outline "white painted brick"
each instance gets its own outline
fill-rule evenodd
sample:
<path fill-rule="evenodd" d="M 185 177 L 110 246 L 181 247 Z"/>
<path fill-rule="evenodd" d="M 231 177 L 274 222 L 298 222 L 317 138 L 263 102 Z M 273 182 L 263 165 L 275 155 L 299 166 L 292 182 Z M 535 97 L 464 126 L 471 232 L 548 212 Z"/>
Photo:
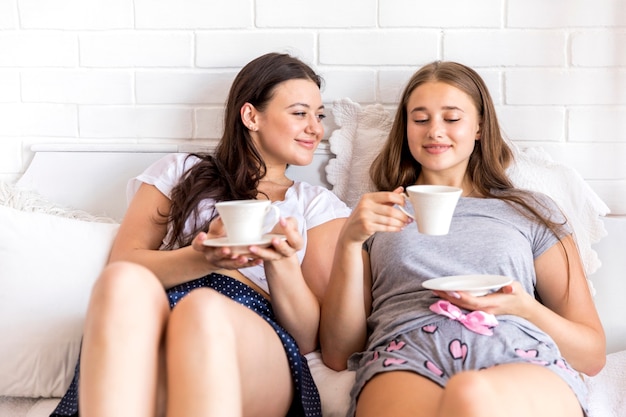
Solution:
<path fill-rule="evenodd" d="M 379 7 L 380 23 L 381 27 L 415 27 L 429 28 L 476 27 L 500 27 L 502 18 L 501 0 L 441 0 L 428 2 L 412 0 L 379 0 Z"/>
<path fill-rule="evenodd" d="M 136 77 L 136 97 L 137 103 L 144 104 L 216 104 L 223 105 L 226 100 L 235 72 L 137 72 Z"/>
<path fill-rule="evenodd" d="M 16 29 L 18 20 L 17 19 L 17 10 L 16 5 L 14 1 L 2 0 L 0 3 L 0 29 L 4 30 L 9 29 Z"/>
<path fill-rule="evenodd" d="M 55 0 L 51 1 L 43 0 L 19 0 L 20 22 L 23 28 L 37 29 L 88 30 L 123 29 L 133 27 L 133 0 Z"/>
<path fill-rule="evenodd" d="M 569 136 L 569 140 L 575 142 L 626 142 L 626 108 L 620 107 L 616 108 L 606 107 L 583 107 L 581 108 L 574 108 L 569 111 L 569 121 L 568 126 Z"/>
<path fill-rule="evenodd" d="M 218 108 L 203 108 L 195 110 L 195 129 L 194 138 L 205 139 L 217 139 L 221 138 L 223 131 L 223 125 L 224 111 L 222 106 Z"/>
<path fill-rule="evenodd" d="M 208 0 L 134 0 L 135 16 L 136 27 L 144 29 L 200 29 L 223 28 L 240 28 L 251 27 L 253 20 L 253 0 L 230 0 L 226 1 Z"/>
<path fill-rule="evenodd" d="M 256 26 L 261 27 L 281 27 L 316 28 L 375 27 L 377 18 L 377 0 L 318 0 L 314 2 L 307 2 L 288 0 L 256 0 Z"/>
<path fill-rule="evenodd" d="M 625 51 L 626 39 L 626 33 L 622 31 L 615 31 L 602 30 L 598 31 L 591 31 L 579 32 L 572 35 L 571 46 L 572 62 L 573 66 L 590 67 L 617 66 L 626 66 L 626 55 Z"/>
<path fill-rule="evenodd" d="M 314 52 L 317 38 L 313 32 L 291 31 L 287 32 L 245 31 L 212 32 L 197 33 L 196 40 L 196 64 L 200 67 L 241 67 L 256 57 L 269 52 L 275 52 L 288 53 L 298 57 L 310 65 L 315 61 Z"/>
<path fill-rule="evenodd" d="M 77 136 L 77 113 L 76 106 L 72 105 L 46 104 L 0 104 L 0 136 L 35 136 L 39 135 L 53 137 L 71 136 L 73 137 Z"/>
<path fill-rule="evenodd" d="M 354 69 L 352 70 L 328 70 L 324 71 L 323 76 L 325 80 L 325 84 L 322 95 L 325 102 L 330 102 L 343 97 L 348 97 L 357 102 L 361 103 L 376 102 L 377 80 L 376 72 L 372 70 L 366 70 Z"/>
<path fill-rule="evenodd" d="M 20 73 L 16 70 L 0 70 L 0 103 L 5 102 L 18 102 L 20 99 Z"/>
<path fill-rule="evenodd" d="M 495 105 L 501 105 L 504 101 L 504 93 L 502 89 L 502 76 L 501 72 L 497 70 L 493 70 L 485 68 L 474 68 L 475 70 L 483 80 Z"/>
<path fill-rule="evenodd" d="M 78 44 L 76 35 L 71 33 L 54 31 L 13 31 L 9 32 L 0 32 L 0 66 L 9 67 L 75 67 L 78 63 Z"/>
<path fill-rule="evenodd" d="M 82 104 L 129 104 L 132 100 L 132 74 L 124 71 L 59 70 L 26 71 L 22 73 L 22 99 L 27 102 L 77 103 Z"/>
<path fill-rule="evenodd" d="M 436 59 L 438 55 L 438 31 L 406 30 L 374 31 L 360 30 L 346 30 L 342 31 L 330 31 L 319 33 L 320 63 L 330 65 L 409 65 L 416 66 L 424 62 Z"/>
<path fill-rule="evenodd" d="M 79 114 L 80 131 L 81 137 L 92 138 L 124 138 L 190 138 L 192 134 L 193 110 L 188 108 L 165 107 L 95 106 L 81 106 Z"/>
<path fill-rule="evenodd" d="M 407 83 L 416 70 L 380 70 L 378 77 L 379 84 L 378 89 L 378 101 L 384 104 L 391 104 L 395 106 L 400 102 L 403 91 Z"/>
<path fill-rule="evenodd" d="M 546 144 L 543 146 L 555 160 L 568 164 L 578 171 L 586 180 L 616 180 L 626 178 L 626 165 L 624 162 L 626 159 L 626 142 L 621 143 L 569 144 Z"/>
<path fill-rule="evenodd" d="M 397 104 L 400 100 L 406 84 L 413 75 L 422 65 L 416 66 L 414 70 L 381 70 L 379 76 L 379 95 L 378 100 L 383 103 L 392 104 Z M 498 71 L 486 70 L 477 69 L 477 72 L 483 79 L 495 104 L 501 103 L 501 88 L 500 75 Z"/>
<path fill-rule="evenodd" d="M 597 26 L 616 27 L 626 25 L 626 3 L 622 0 L 508 0 L 507 15 L 507 23 L 508 27 L 529 28 L 589 27 Z"/>
<path fill-rule="evenodd" d="M 562 66 L 566 64 L 566 34 L 558 31 L 532 31 L 528 30 L 468 31 L 448 31 L 444 36 L 444 44 L 443 51 L 445 60 L 456 60 L 472 67 L 489 66 Z"/>
<path fill-rule="evenodd" d="M 502 130 L 505 136 L 514 141 L 560 142 L 565 142 L 565 110 L 560 107 L 511 106 L 498 106 L 497 112 Z"/>
<path fill-rule="evenodd" d="M 616 88 L 620 86 L 626 86 L 626 71 L 590 70 L 562 70 L 546 69 L 544 70 L 513 70 L 507 71 L 505 76 L 506 84 L 506 99 L 508 104 L 545 105 L 597 105 L 626 104 L 626 88 Z"/>
<path fill-rule="evenodd" d="M 86 67 L 191 67 L 193 63 L 193 34 L 181 32 L 129 32 L 117 32 L 89 33 L 80 35 L 80 65 Z"/>

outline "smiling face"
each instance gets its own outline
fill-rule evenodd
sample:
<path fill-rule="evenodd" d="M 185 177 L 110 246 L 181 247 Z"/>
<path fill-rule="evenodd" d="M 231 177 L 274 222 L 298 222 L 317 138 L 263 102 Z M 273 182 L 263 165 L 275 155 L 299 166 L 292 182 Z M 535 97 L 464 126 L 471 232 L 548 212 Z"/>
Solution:
<path fill-rule="evenodd" d="M 306 165 L 312 162 L 314 152 L 323 137 L 324 131 L 322 123 L 324 117 L 324 109 L 319 88 L 312 80 L 294 79 L 279 84 L 275 89 L 272 97 L 263 111 L 251 107 L 249 116 L 255 127 L 250 133 L 268 168 L 273 165 Z M 247 117 L 244 110 L 244 119 Z"/>
<path fill-rule="evenodd" d="M 474 150 L 475 142 L 480 136 L 480 121 L 477 109 L 470 97 L 463 91 L 449 84 L 442 82 L 427 82 L 417 87 L 410 95 L 406 106 L 407 118 L 407 135 L 409 148 L 412 156 L 423 166 L 417 183 L 428 183 L 452 185 L 459 186 L 464 177 L 470 156 Z"/>

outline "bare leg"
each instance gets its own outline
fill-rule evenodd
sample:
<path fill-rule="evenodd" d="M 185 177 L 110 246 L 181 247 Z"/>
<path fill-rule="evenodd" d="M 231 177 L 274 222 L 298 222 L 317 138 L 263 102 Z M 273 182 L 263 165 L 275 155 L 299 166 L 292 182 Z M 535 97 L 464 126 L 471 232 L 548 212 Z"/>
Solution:
<path fill-rule="evenodd" d="M 459 374 L 451 378 L 446 387 L 441 403 L 439 417 L 471 417 L 475 416 L 486 417 L 507 415 L 507 417 L 575 417 L 583 415 L 581 407 L 574 393 L 560 377 L 548 369 L 537 365 L 519 363 L 499 366 L 480 371 L 472 371 Z"/>
<path fill-rule="evenodd" d="M 441 387 L 429 380 L 411 372 L 401 371 L 396 371 L 379 374 L 369 381 L 362 390 L 358 400 L 356 412 L 356 417 L 379 417 L 388 416 L 399 417 L 403 416 L 420 417 L 431 417 L 435 416 L 437 404 L 443 392 Z"/>
<path fill-rule="evenodd" d="M 505 415 L 509 417 L 581 417 L 583 413 L 575 394 L 560 377 L 542 366 L 527 364 L 510 364 L 497 366 L 486 370 L 462 372 L 452 377 L 444 389 L 429 380 L 414 373 L 399 371 L 380 374 L 367 383 L 362 391 L 357 404 L 357 417 L 401 416 L 424 417 L 499 417 Z"/>
<path fill-rule="evenodd" d="M 169 386 L 168 417 L 199 416 L 225 417 L 250 416 L 285 416 L 292 399 L 293 389 L 288 363 L 284 349 L 274 330 L 259 316 L 249 309 L 210 289 L 198 289 L 191 292 L 177 304 L 173 311 L 167 333 L 167 367 Z"/>
<path fill-rule="evenodd" d="M 86 318 L 81 358 L 79 398 L 81 415 L 93 417 L 105 416 L 155 417 L 157 387 L 159 376 L 159 353 L 162 342 L 165 325 L 169 315 L 169 305 L 162 285 L 148 269 L 131 263 L 113 263 L 106 268 L 94 286 Z"/>

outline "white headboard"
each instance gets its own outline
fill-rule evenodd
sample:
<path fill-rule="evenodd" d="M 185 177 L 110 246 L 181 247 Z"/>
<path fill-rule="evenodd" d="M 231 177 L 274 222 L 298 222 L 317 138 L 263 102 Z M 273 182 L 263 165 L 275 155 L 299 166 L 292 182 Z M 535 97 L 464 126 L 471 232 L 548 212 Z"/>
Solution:
<path fill-rule="evenodd" d="M 197 147 L 171 145 L 35 145 L 32 149 L 34 156 L 27 170 L 17 183 L 20 186 L 36 191 L 54 203 L 77 209 L 81 209 L 93 214 L 121 220 L 126 209 L 126 185 L 129 179 L 139 174 L 153 162 L 170 153 L 199 151 Z M 305 180 L 311 183 L 328 186 L 325 178 L 324 167 L 330 157 L 327 144 L 322 144 L 316 151 L 312 165 L 304 167 L 291 166 L 288 172 L 292 179 Z"/>

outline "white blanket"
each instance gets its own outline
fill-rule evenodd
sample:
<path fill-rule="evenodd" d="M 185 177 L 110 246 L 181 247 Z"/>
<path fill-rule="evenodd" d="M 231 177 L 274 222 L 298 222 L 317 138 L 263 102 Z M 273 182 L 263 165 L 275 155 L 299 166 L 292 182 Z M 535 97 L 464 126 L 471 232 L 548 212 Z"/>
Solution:
<path fill-rule="evenodd" d="M 626 351 L 621 351 L 607 355 L 607 364 L 602 371 L 597 375 L 593 377 L 587 377 L 585 380 L 589 390 L 589 405 L 590 417 L 626 417 Z"/>

